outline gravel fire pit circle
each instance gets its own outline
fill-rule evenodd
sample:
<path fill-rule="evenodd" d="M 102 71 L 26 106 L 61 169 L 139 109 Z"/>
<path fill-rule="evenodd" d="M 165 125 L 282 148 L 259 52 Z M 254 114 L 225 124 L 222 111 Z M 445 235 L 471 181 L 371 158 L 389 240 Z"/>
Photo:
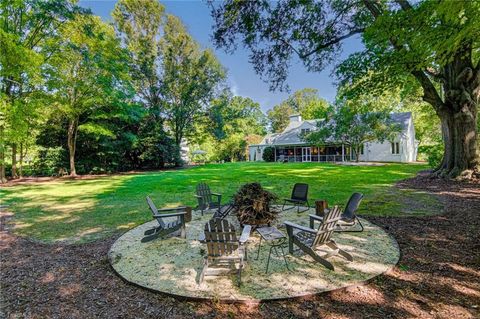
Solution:
<path fill-rule="evenodd" d="M 206 214 L 202 217 L 199 212 L 193 212 L 193 220 L 186 225 L 187 240 L 175 235 L 145 243 L 141 242 L 144 231 L 155 226 L 157 222 L 151 221 L 130 230 L 121 236 L 112 246 L 109 252 L 109 260 L 115 272 L 125 280 L 135 285 L 174 296 L 200 300 L 203 299 L 230 302 L 257 302 L 265 300 L 286 299 L 311 295 L 359 284 L 386 272 L 398 262 L 400 254 L 397 242 L 381 228 L 363 219 L 364 231 L 357 233 L 334 233 L 333 237 L 339 246 L 353 256 L 354 262 L 349 262 L 338 255 L 329 259 L 335 266 L 334 272 L 313 261 L 311 257 L 297 250 L 293 255 L 288 254 L 288 247 L 284 248 L 290 269 L 287 271 L 282 257 L 272 254 L 268 274 L 265 274 L 269 246 L 262 242 L 259 259 L 255 261 L 260 237 L 255 231 L 251 234 L 248 244 L 248 260 L 242 274 L 242 286 L 236 286 L 235 274 L 220 276 L 208 276 L 200 286 L 198 280 L 203 264 L 203 256 L 206 252 L 206 245 L 199 242 L 198 238 L 211 214 Z M 298 214 L 293 210 L 282 212 L 276 226 L 286 234 L 285 228 L 281 226 L 285 220 L 308 226 L 308 214 L 314 214 L 312 210 Z M 236 217 L 229 217 L 233 222 Z"/>

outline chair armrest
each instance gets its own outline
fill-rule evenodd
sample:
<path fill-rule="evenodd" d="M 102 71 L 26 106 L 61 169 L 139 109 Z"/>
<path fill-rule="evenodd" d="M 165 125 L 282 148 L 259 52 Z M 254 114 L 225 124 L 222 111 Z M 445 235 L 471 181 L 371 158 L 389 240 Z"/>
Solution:
<path fill-rule="evenodd" d="M 323 218 L 322 216 L 312 215 L 314 214 L 309 214 L 309 223 L 311 229 L 315 228 L 315 221 L 322 222 L 323 222 Z"/>
<path fill-rule="evenodd" d="M 319 216 L 311 214 L 309 214 L 309 218 L 312 219 L 319 221 L 323 221 L 324 216 L 323 218 L 323 216 Z"/>
<path fill-rule="evenodd" d="M 175 213 L 171 213 L 161 214 L 156 214 L 152 216 L 155 218 L 161 218 L 172 217 L 176 217 L 181 216 L 186 214 L 188 212 L 179 212 Z"/>
<path fill-rule="evenodd" d="M 250 237 L 251 227 L 250 225 L 245 225 L 242 232 L 241 236 L 239 240 L 240 243 L 242 244 L 248 241 L 249 237 Z"/>
<path fill-rule="evenodd" d="M 194 194 L 193 196 L 197 198 L 203 198 L 203 196 L 198 195 Z"/>
<path fill-rule="evenodd" d="M 180 206 L 176 207 L 170 208 L 165 208 L 157 209 L 158 212 L 167 211 L 176 211 L 185 210 L 186 208 L 186 206 Z"/>
<path fill-rule="evenodd" d="M 287 221 L 283 223 L 285 224 L 287 228 L 294 228 L 303 231 L 308 232 L 314 234 L 318 233 L 317 232 L 317 230 L 312 229 L 308 227 L 303 226 L 290 222 Z"/>
<path fill-rule="evenodd" d="M 211 195 L 218 196 L 220 196 L 221 198 L 222 194 L 216 193 L 211 193 Z"/>

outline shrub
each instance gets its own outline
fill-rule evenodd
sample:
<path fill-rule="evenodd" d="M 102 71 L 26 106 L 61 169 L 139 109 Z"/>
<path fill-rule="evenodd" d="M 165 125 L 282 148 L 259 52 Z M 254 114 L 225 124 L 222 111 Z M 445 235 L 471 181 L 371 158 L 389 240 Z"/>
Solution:
<path fill-rule="evenodd" d="M 32 174 L 39 176 L 49 176 L 56 175 L 60 169 L 68 167 L 67 156 L 66 150 L 61 147 L 57 147 L 49 148 L 40 147 L 38 150 L 37 156 L 33 162 L 32 169 Z"/>
<path fill-rule="evenodd" d="M 266 147 L 263 152 L 263 153 L 262 157 L 264 161 L 269 162 L 273 162 L 275 159 L 275 154 L 274 156 L 275 149 L 272 147 Z"/>
<path fill-rule="evenodd" d="M 444 147 L 443 144 L 438 144 L 434 145 L 423 146 L 419 149 L 419 153 L 424 153 L 429 164 L 432 168 L 433 168 L 437 167 L 441 162 L 443 158 Z"/>

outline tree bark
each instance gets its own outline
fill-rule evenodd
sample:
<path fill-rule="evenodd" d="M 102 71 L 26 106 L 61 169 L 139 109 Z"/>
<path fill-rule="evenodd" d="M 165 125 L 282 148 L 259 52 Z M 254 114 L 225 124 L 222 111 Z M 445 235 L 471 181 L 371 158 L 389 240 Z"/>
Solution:
<path fill-rule="evenodd" d="M 19 168 L 19 177 L 22 178 L 23 176 L 23 163 L 24 155 L 24 150 L 23 143 L 20 143 L 20 151 Z"/>
<path fill-rule="evenodd" d="M 469 177 L 473 172 L 479 170 L 479 159 L 477 139 L 477 116 L 480 99 L 480 62 L 474 67 L 472 56 L 472 43 L 467 42 L 451 56 L 451 60 L 442 67 L 439 77 L 446 97 L 442 100 L 431 80 L 424 71 L 416 69 L 410 71 L 423 88 L 424 94 L 423 99 L 434 108 L 441 121 L 444 146 L 444 158 L 436 171 L 437 175 L 445 176 L 451 178 L 461 176 Z M 378 2 L 367 0 L 362 1 L 375 19 L 381 15 L 382 10 Z M 396 0 L 403 10 L 411 10 L 413 6 L 406 0 Z M 389 40 L 395 49 L 402 50 L 404 46 L 396 41 L 393 37 Z"/>
<path fill-rule="evenodd" d="M 12 158 L 11 156 L 12 165 L 11 172 L 13 180 L 18 178 L 17 169 L 17 159 L 16 161 L 17 153 L 17 145 L 18 144 L 14 143 L 11 145 L 12 151 Z"/>
<path fill-rule="evenodd" d="M 78 127 L 78 118 L 74 118 L 69 120 L 68 133 L 67 142 L 69 150 L 70 172 L 70 176 L 74 177 L 77 176 L 75 166 L 75 160 L 76 142 Z"/>
<path fill-rule="evenodd" d="M 355 162 L 358 163 L 359 161 L 360 150 L 360 146 L 356 145 L 358 146 L 353 147 L 354 152 L 355 154 L 355 158 L 356 156 Z"/>
<path fill-rule="evenodd" d="M 437 169 L 436 174 L 452 178 L 460 176 L 469 177 L 474 171 L 478 171 L 479 165 L 477 121 L 479 103 L 480 87 L 480 70 L 476 70 L 472 64 L 471 53 L 471 49 L 468 45 L 465 50 L 461 50 L 455 55 L 454 59 L 443 68 L 443 76 L 444 80 L 443 87 L 445 94 L 445 100 L 444 104 L 437 113 L 441 119 L 442 129 L 442 135 L 445 148 L 443 161 Z"/>
<path fill-rule="evenodd" d="M 1 144 L 0 142 L 0 183 L 2 183 L 2 184 L 7 182 L 5 171 L 5 151 L 3 140 Z"/>

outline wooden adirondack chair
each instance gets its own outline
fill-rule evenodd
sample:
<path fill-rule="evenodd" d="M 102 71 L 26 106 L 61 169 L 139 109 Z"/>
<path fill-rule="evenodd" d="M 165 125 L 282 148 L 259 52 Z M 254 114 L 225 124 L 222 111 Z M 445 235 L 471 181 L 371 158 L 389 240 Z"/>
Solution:
<path fill-rule="evenodd" d="M 205 258 L 203 268 L 201 272 L 199 282 L 202 283 L 205 275 L 217 275 L 226 270 L 217 269 L 213 272 L 208 272 L 210 266 L 222 266 L 229 265 L 230 267 L 235 266 L 235 262 L 240 263 L 237 270 L 238 284 L 240 287 L 241 283 L 241 272 L 247 259 L 247 251 L 246 244 L 249 238 L 251 229 L 251 225 L 245 225 L 240 238 L 238 239 L 233 225 L 228 222 L 228 220 L 224 219 L 214 218 L 205 224 L 203 242 L 207 243 L 207 255 Z"/>
<path fill-rule="evenodd" d="M 291 198 L 286 198 L 284 199 L 284 203 L 282 207 L 282 211 L 291 209 L 297 207 L 297 213 L 301 212 L 300 211 L 300 205 L 304 204 L 305 205 L 306 203 L 307 209 L 303 210 L 302 211 L 302 212 L 307 211 L 310 207 L 308 200 L 308 184 L 302 183 L 296 183 L 294 186 L 292 191 Z M 294 205 L 294 206 L 286 209 L 284 208 L 287 203 L 287 202 L 295 204 Z"/>
<path fill-rule="evenodd" d="M 319 226 L 317 230 L 289 222 L 285 222 L 289 239 L 289 252 L 293 255 L 293 246 L 294 244 L 307 254 L 311 256 L 315 261 L 320 263 L 330 270 L 334 270 L 333 264 L 328 261 L 327 258 L 338 254 L 350 261 L 353 261 L 353 257 L 345 251 L 339 248 L 331 237 L 335 229 L 337 223 L 341 218 L 341 211 L 337 205 L 328 211 Z M 323 246 L 326 246 L 332 250 L 321 257 L 315 250 Z"/>
<path fill-rule="evenodd" d="M 144 232 L 145 237 L 140 242 L 147 242 L 155 239 L 169 234 L 180 229 L 181 231 L 180 238 L 186 238 L 185 221 L 186 207 L 182 206 L 173 208 L 169 208 L 157 209 L 155 205 L 148 195 L 146 200 L 151 211 L 154 219 L 156 219 L 159 225 L 159 226 Z M 176 220 L 169 222 L 165 222 L 166 217 L 167 219 L 173 217 L 177 217 Z"/>
<path fill-rule="evenodd" d="M 221 205 L 221 194 L 211 192 L 209 186 L 205 183 L 199 183 L 196 188 L 196 195 L 194 195 L 198 201 L 198 205 L 196 209 L 200 209 L 203 216 L 205 210 L 214 209 L 220 209 Z M 215 200 L 212 198 L 215 197 Z"/>

